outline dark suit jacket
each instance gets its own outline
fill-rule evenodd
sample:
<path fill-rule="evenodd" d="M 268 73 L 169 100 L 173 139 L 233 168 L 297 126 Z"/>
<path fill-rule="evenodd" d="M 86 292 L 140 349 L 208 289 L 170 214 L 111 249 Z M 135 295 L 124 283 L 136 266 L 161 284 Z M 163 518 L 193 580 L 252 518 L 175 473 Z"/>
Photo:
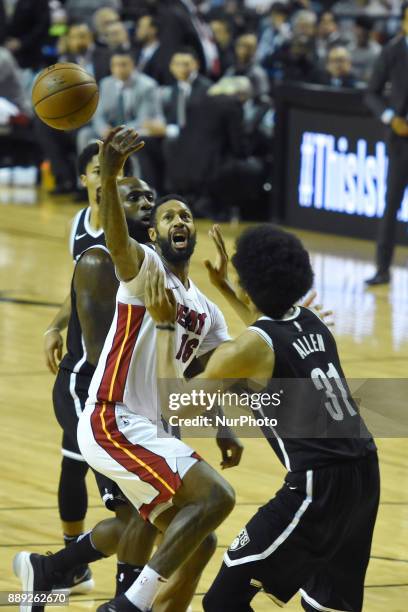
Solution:
<path fill-rule="evenodd" d="M 242 107 L 238 100 L 228 96 L 210 96 L 204 93 L 191 109 L 186 126 L 182 130 L 177 140 L 169 143 L 166 157 L 168 174 L 171 182 L 171 186 L 185 193 L 194 193 L 202 195 L 220 171 L 231 159 L 243 157 L 245 153 L 245 143 Z"/>
<path fill-rule="evenodd" d="M 6 35 L 6 18 L 5 13 L 4 4 L 3 0 L 0 0 L 0 45 L 2 45 L 5 39 Z"/>
<path fill-rule="evenodd" d="M 189 123 L 191 114 L 196 106 L 199 104 L 209 88 L 213 83 L 205 77 L 198 75 L 192 85 L 191 93 L 187 101 L 186 110 L 186 122 Z M 178 103 L 179 89 L 177 83 L 171 86 L 170 95 L 167 101 L 164 102 L 164 112 L 167 123 L 172 124 L 178 124 L 178 116 L 177 112 L 178 108 Z"/>
<path fill-rule="evenodd" d="M 178 49 L 184 47 L 192 47 L 197 53 L 200 64 L 200 71 L 206 73 L 206 64 L 204 52 L 198 35 L 193 25 L 188 9 L 178 0 L 172 0 L 170 4 L 160 3 L 155 11 L 161 25 L 160 32 L 160 40 L 163 51 L 163 57 L 168 66 L 173 53 Z"/>
<path fill-rule="evenodd" d="M 366 103 L 374 115 L 380 118 L 385 109 L 390 108 L 399 116 L 405 117 L 408 113 L 408 46 L 404 36 L 398 36 L 392 40 L 386 45 L 377 59 L 368 86 L 366 97 Z M 384 91 L 387 81 L 391 84 L 390 98 L 388 101 L 384 96 Z"/>
<path fill-rule="evenodd" d="M 169 85 L 175 82 L 169 70 L 168 52 L 160 45 L 145 65 L 141 71 L 152 78 L 161 85 Z M 136 63 L 137 65 L 138 63 L 141 52 L 141 47 L 135 51 Z"/>
<path fill-rule="evenodd" d="M 333 86 L 331 74 L 325 70 L 316 75 L 314 82 L 321 85 Z M 357 80 L 354 73 L 350 73 L 350 74 L 340 79 L 340 85 L 337 87 L 346 88 L 356 88 L 357 84 Z"/>
<path fill-rule="evenodd" d="M 49 25 L 50 27 L 50 16 L 48 0 L 18 0 L 14 13 L 7 27 L 7 36 L 18 38 L 22 43 L 22 48 L 14 54 L 21 67 L 26 68 L 28 67 L 37 68 L 41 66 L 43 62 L 41 48 L 47 40 Z"/>

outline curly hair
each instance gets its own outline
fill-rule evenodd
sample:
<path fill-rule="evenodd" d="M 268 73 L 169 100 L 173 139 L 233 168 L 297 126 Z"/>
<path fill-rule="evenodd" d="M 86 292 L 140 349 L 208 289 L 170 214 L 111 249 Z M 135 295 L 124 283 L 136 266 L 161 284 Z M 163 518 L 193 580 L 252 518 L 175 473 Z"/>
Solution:
<path fill-rule="evenodd" d="M 236 241 L 236 252 L 232 258 L 232 262 L 236 268 L 242 288 L 246 290 L 252 301 L 262 313 L 276 319 L 281 318 L 312 286 L 314 276 L 308 253 L 299 239 L 294 235 L 270 224 L 266 224 L 250 228 L 244 231 Z"/>

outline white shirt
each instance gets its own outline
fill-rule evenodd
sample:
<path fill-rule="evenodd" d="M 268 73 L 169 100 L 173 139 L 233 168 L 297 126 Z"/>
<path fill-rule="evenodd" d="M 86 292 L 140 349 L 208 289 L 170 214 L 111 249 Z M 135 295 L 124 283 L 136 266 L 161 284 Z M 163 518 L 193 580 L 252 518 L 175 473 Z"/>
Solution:
<path fill-rule="evenodd" d="M 115 315 L 90 386 L 87 404 L 94 404 L 98 402 L 113 402 L 124 405 L 132 412 L 146 417 L 154 423 L 160 421 L 158 386 L 156 367 L 156 331 L 155 324 L 144 306 L 144 290 L 147 271 L 159 268 L 166 273 L 166 285 L 173 290 L 177 302 L 178 314 L 174 336 L 175 365 L 180 377 L 194 358 L 205 354 L 230 339 L 225 320 L 219 308 L 213 303 L 189 280 L 189 289 L 185 288 L 179 279 L 165 267 L 159 255 L 151 248 L 144 246 L 145 258 L 137 276 L 128 283 L 121 282 L 118 291 Z"/>

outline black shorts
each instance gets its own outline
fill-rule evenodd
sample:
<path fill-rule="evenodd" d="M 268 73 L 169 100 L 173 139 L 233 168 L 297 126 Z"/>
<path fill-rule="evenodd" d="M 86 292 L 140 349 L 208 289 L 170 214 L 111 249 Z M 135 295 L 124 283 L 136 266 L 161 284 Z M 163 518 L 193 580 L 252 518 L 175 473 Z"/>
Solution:
<path fill-rule="evenodd" d="M 233 542 L 225 554 L 222 567 L 211 588 L 204 599 L 204 611 L 209 612 L 247 612 L 251 610 L 250 601 L 262 589 L 278 605 L 283 606 L 300 590 L 304 610 L 310 611 L 321 610 L 358 612 L 362 610 L 365 576 L 370 554 L 372 538 L 378 508 L 380 487 L 377 453 L 372 453 L 365 458 L 312 471 L 287 474 L 284 485 L 272 500 L 260 509 Z"/>
<path fill-rule="evenodd" d="M 61 454 L 77 461 L 85 462 L 80 452 L 77 440 L 77 430 L 79 418 L 85 406 L 90 382 L 90 378 L 76 374 L 62 368 L 60 368 L 57 375 L 53 389 L 53 401 L 54 409 L 57 420 L 63 430 Z M 125 497 L 115 482 L 99 473 L 94 471 L 94 474 L 101 497 L 105 505 L 108 509 L 113 511 L 117 505 L 128 503 Z"/>

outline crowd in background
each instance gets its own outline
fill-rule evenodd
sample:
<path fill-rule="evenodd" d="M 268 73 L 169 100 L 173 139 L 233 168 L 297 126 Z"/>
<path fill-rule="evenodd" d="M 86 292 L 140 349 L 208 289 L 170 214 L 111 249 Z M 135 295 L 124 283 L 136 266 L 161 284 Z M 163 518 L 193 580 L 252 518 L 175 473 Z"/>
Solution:
<path fill-rule="evenodd" d="M 161 192 L 169 191 L 181 193 L 193 201 L 196 214 L 224 219 L 238 206 L 244 216 L 263 218 L 259 203 L 265 199 L 271 187 L 273 162 L 274 100 L 277 88 L 283 83 L 294 82 L 321 85 L 336 88 L 364 88 L 383 44 L 399 32 L 400 1 L 396 0 L 276 0 L 35 0 L 0 0 L 0 124 L 23 125 L 25 130 L 31 130 L 45 157 L 50 160 L 56 180 L 55 195 L 75 192 L 77 188 L 75 156 L 90 140 L 104 137 L 112 126 L 124 123 L 137 129 L 146 141 L 145 149 L 134 161 L 134 170 Z M 100 91 L 99 107 L 90 123 L 74 133 L 53 131 L 33 116 L 30 104 L 30 89 L 37 73 L 44 67 L 59 61 L 76 62 L 96 77 Z"/>

